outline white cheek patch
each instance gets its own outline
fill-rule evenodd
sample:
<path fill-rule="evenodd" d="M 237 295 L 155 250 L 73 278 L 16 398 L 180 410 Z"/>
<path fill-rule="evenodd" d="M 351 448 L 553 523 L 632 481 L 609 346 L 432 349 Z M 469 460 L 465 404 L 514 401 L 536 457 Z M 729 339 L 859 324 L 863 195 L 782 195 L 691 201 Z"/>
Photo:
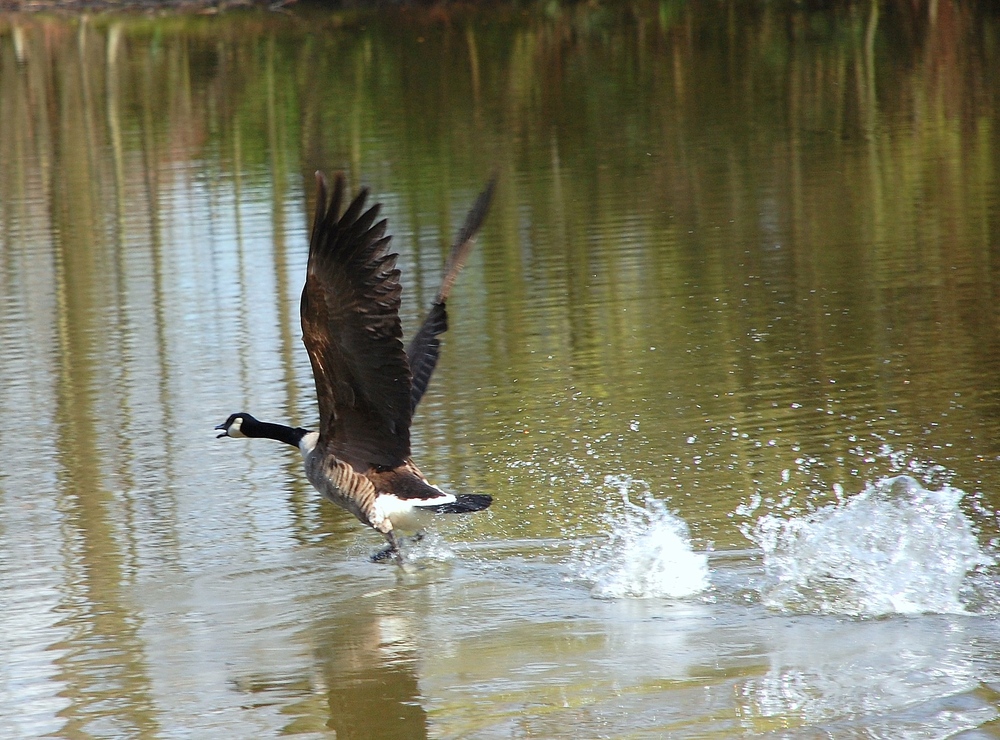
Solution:
<path fill-rule="evenodd" d="M 241 430 L 241 426 L 243 421 L 243 417 L 237 417 L 230 426 L 226 429 L 227 436 L 235 438 L 242 438 L 246 437 Z"/>

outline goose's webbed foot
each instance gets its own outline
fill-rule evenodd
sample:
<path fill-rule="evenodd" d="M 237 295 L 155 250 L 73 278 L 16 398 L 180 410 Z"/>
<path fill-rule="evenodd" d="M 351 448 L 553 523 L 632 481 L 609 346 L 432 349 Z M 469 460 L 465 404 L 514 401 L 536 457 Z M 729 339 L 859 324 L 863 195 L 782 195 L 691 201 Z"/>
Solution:
<path fill-rule="evenodd" d="M 405 537 L 399 536 L 398 538 L 393 530 L 384 534 L 388 542 L 386 546 L 372 554 L 370 557 L 370 562 L 377 563 L 385 562 L 394 558 L 400 566 L 404 566 L 404 560 L 400 545 L 403 543 L 419 543 L 424 539 L 425 535 L 423 531 L 419 531 L 412 535 Z"/>
<path fill-rule="evenodd" d="M 398 550 L 392 545 L 386 545 L 386 546 L 375 552 L 370 556 L 370 561 L 374 563 L 379 563 L 387 561 L 399 555 Z"/>
<path fill-rule="evenodd" d="M 394 557 L 398 565 L 403 566 L 404 562 L 401 550 L 399 546 L 399 541 L 394 532 L 391 530 L 383 534 L 388 542 L 387 546 L 376 552 L 370 558 L 372 562 L 384 562 Z"/>

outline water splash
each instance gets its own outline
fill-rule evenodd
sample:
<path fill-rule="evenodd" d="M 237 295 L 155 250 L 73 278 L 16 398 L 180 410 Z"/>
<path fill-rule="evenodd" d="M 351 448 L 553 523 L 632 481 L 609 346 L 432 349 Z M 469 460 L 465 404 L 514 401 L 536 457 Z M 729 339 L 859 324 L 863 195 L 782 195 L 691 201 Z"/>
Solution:
<path fill-rule="evenodd" d="M 406 562 L 415 565 L 426 565 L 451 561 L 455 559 L 456 553 L 451 544 L 438 533 L 431 530 L 425 530 L 417 537 L 409 537 L 405 539 L 402 548 L 403 555 Z"/>
<path fill-rule="evenodd" d="M 577 553 L 575 566 L 580 578 L 593 584 L 590 592 L 597 598 L 681 598 L 699 593 L 709 586 L 707 556 L 693 551 L 686 523 L 670 512 L 662 502 L 652 497 L 646 486 L 642 505 L 634 504 L 629 497 L 630 490 L 637 485 L 645 487 L 644 483 L 625 475 L 605 476 L 605 486 L 618 489 L 622 500 L 605 514 L 610 529 L 607 539 L 592 549 Z"/>
<path fill-rule="evenodd" d="M 981 550 L 971 523 L 959 506 L 964 492 L 947 486 L 937 491 L 928 490 L 908 475 L 883 479 L 853 497 L 819 509 L 807 515 L 784 518 L 771 514 L 760 517 L 754 527 L 744 527 L 744 533 L 764 551 L 765 582 L 760 592 L 767 606 L 788 610 L 865 616 L 924 613 L 966 613 L 967 574 L 996 563 Z"/>

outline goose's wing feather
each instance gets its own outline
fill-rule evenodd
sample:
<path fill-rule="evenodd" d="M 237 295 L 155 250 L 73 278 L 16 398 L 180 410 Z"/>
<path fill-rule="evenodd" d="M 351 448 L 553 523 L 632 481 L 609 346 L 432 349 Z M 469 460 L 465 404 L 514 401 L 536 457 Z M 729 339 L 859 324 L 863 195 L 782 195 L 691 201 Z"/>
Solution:
<path fill-rule="evenodd" d="M 469 212 L 452 248 L 445 270 L 440 289 L 419 331 L 413 337 L 407 349 L 407 356 L 412 378 L 410 393 L 411 412 L 415 409 L 427 388 L 440 354 L 440 335 L 447 331 L 448 326 L 446 304 L 451 289 L 471 250 L 476 236 L 486 217 L 496 185 L 495 174 L 477 198 Z"/>
<path fill-rule="evenodd" d="M 336 176 L 332 197 L 328 198 L 328 184 L 322 173 L 317 173 L 318 191 L 305 286 L 301 298 L 302 336 L 313 368 L 320 413 L 320 439 L 332 453 L 362 469 L 370 465 L 395 467 L 409 457 L 410 374 L 401 338 L 401 327 L 398 314 L 401 292 L 395 254 L 390 252 L 385 220 L 377 221 L 379 205 L 364 210 L 367 191 L 363 189 L 340 216 L 339 211 L 345 188 L 343 175 Z"/>
<path fill-rule="evenodd" d="M 446 332 L 448 327 L 446 306 L 444 302 L 434 302 L 419 331 L 411 340 L 407 352 L 412 374 L 410 397 L 411 414 L 416 408 L 428 386 L 440 354 L 440 335 Z"/>

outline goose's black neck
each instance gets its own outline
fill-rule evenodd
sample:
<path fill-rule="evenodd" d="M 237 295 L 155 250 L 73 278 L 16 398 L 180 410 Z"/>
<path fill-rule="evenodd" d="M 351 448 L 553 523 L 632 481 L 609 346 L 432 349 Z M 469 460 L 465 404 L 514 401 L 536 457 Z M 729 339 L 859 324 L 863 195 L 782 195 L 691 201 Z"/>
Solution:
<path fill-rule="evenodd" d="M 239 430 L 248 437 L 267 438 L 283 442 L 297 448 L 302 438 L 309 432 L 305 429 L 267 422 L 263 422 L 255 419 L 250 423 L 250 419 L 245 419 Z"/>

